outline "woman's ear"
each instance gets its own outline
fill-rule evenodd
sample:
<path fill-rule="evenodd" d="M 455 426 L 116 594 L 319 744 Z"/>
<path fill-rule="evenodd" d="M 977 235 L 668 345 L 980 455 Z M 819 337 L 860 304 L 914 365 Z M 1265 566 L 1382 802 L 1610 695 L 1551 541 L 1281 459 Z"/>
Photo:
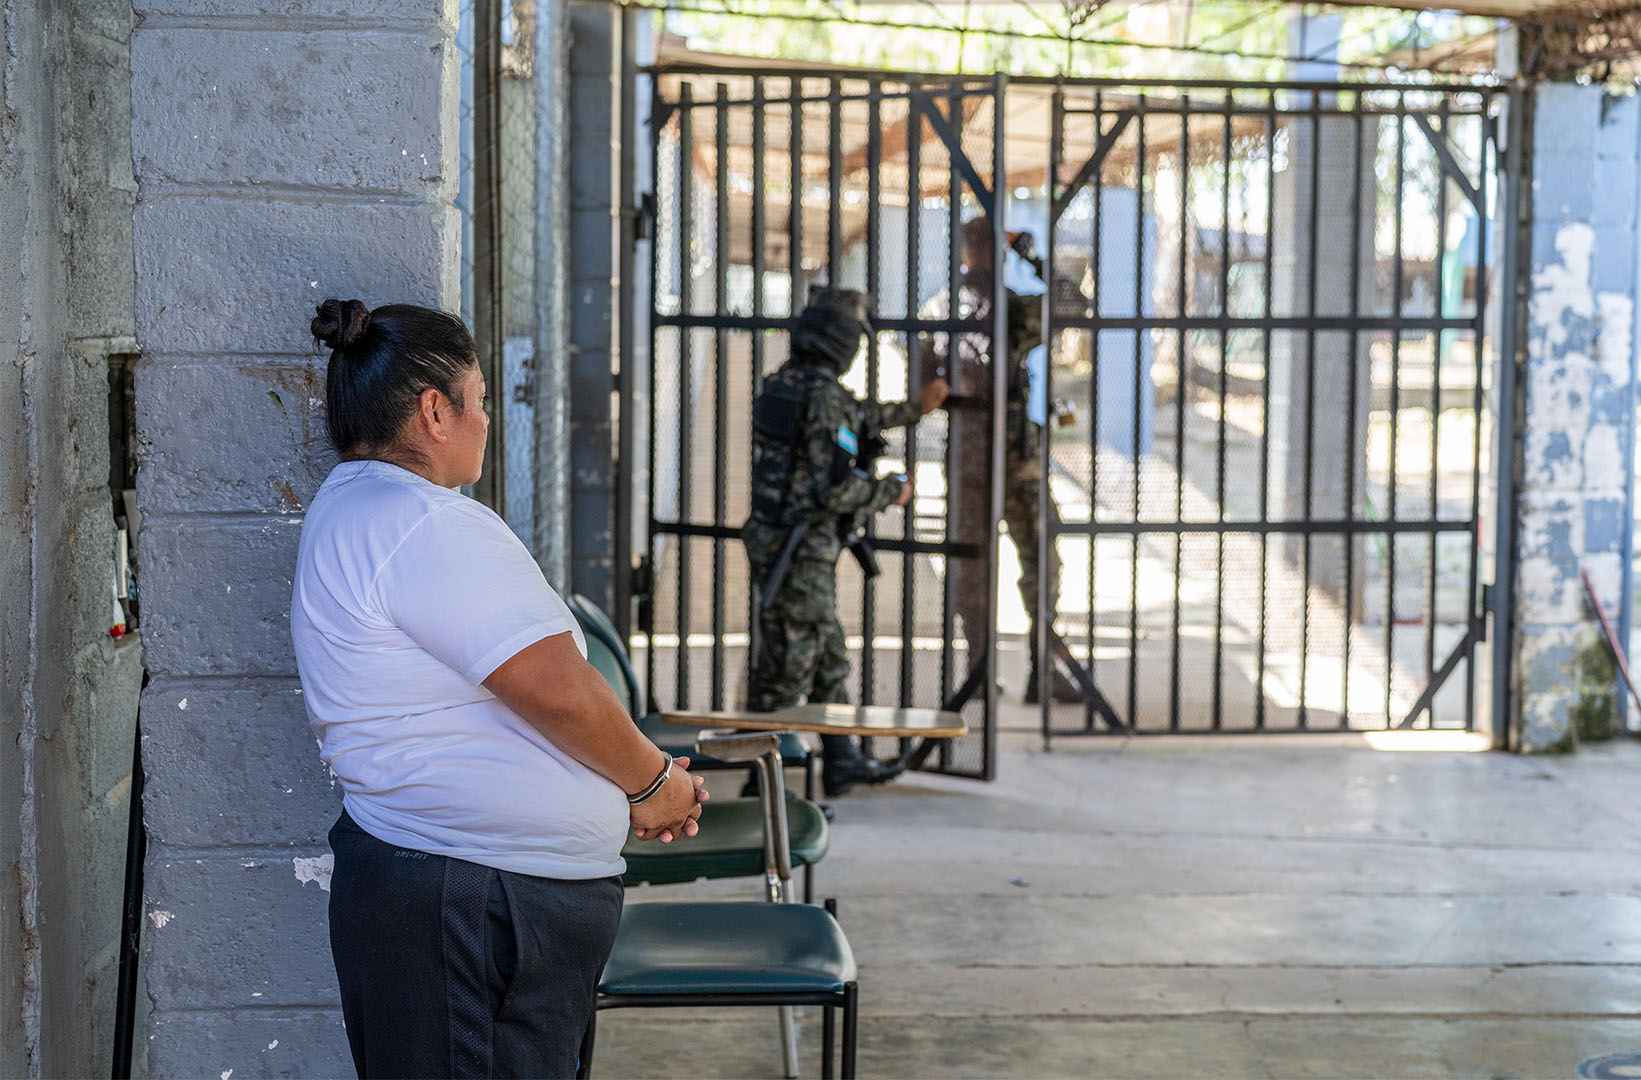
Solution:
<path fill-rule="evenodd" d="M 436 442 L 447 442 L 450 436 L 446 429 L 451 411 L 450 403 L 441 392 L 433 388 L 426 388 L 420 393 L 418 401 L 418 420 L 426 435 Z"/>

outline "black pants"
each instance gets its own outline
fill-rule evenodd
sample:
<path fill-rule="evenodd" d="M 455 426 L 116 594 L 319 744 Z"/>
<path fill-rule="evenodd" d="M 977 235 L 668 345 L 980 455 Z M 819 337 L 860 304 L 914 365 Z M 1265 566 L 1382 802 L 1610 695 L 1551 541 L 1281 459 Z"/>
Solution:
<path fill-rule="evenodd" d="M 331 941 L 350 1046 L 360 1078 L 511 1077 L 557 1078 L 575 1075 L 579 1045 L 593 1009 L 597 984 L 618 928 L 623 895 L 620 879 L 560 880 L 532 877 L 386 844 L 363 830 L 344 811 L 328 835 L 335 859 L 329 910 Z"/>

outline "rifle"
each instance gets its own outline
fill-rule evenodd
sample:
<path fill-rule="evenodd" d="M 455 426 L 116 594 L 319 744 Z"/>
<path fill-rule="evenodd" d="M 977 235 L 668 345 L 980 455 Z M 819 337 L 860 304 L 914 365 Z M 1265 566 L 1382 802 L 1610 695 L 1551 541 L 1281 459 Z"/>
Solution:
<path fill-rule="evenodd" d="M 798 547 L 808 528 L 808 521 L 799 521 L 792 526 L 787 538 L 760 591 L 759 606 L 760 610 L 766 610 L 771 606 Z"/>
<path fill-rule="evenodd" d="M 848 526 L 849 531 L 842 534 L 847 549 L 857 562 L 866 578 L 876 578 L 881 572 L 875 557 L 875 548 L 870 537 L 866 533 L 863 525 L 851 520 Z M 840 519 L 840 529 L 844 528 L 845 519 Z"/>
<path fill-rule="evenodd" d="M 866 578 L 876 578 L 881 572 L 876 559 L 875 548 L 865 529 L 867 514 L 841 514 L 835 522 L 840 540 L 857 562 Z M 798 548 L 810 525 L 810 521 L 802 520 L 792 525 L 780 553 L 761 587 L 759 598 L 759 610 L 765 610 L 773 603 Z M 875 433 L 861 438 L 855 471 L 860 477 L 871 478 L 873 474 L 870 467 L 887 446 L 881 435 Z"/>

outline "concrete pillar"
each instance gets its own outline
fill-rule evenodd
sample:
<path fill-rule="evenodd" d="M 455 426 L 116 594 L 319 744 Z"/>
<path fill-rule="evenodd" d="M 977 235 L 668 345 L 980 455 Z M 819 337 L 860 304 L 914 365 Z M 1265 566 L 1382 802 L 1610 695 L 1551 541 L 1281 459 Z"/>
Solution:
<path fill-rule="evenodd" d="M 320 0 L 139 0 L 132 49 L 132 132 L 139 196 L 135 219 L 137 333 L 145 354 L 138 372 L 138 424 L 147 446 L 139 481 L 145 658 L 153 680 L 143 699 L 150 849 L 146 867 L 146 988 L 154 1007 L 146 1035 L 154 1075 L 351 1075 L 326 932 L 330 857 L 325 838 L 340 796 L 318 758 L 303 707 L 288 631 L 289 594 L 302 511 L 331 464 L 322 415 L 324 363 L 307 332 L 314 305 L 327 296 L 457 308 L 460 228 L 456 213 L 458 65 L 452 0 L 366 0 L 340 8 Z"/>
<path fill-rule="evenodd" d="M 0 134 L 0 679 L 0 926 L 0 1076 L 80 1076 L 106 1073 L 110 1062 L 134 724 L 142 664 L 135 638 L 112 639 L 115 556 L 109 432 L 110 355 L 131 353 L 131 184 L 128 103 L 130 8 L 114 0 L 86 0 L 75 5 L 15 4 L 0 11 L 6 52 L 21 59 L 6 75 Z"/>
<path fill-rule="evenodd" d="M 1529 281 L 1517 490 L 1514 733 L 1523 752 L 1569 750 L 1582 738 L 1605 736 L 1617 720 L 1616 672 L 1580 582 L 1580 569 L 1588 570 L 1602 604 L 1616 621 L 1627 576 L 1622 555 L 1629 524 L 1626 497 L 1631 465 L 1626 452 L 1633 446 L 1634 304 L 1637 288 L 1637 168 L 1641 161 L 1641 135 L 1635 98 L 1607 96 L 1601 88 L 1549 83 L 1537 88 L 1532 124 L 1532 219 L 1530 250 L 1524 253 Z"/>
<path fill-rule="evenodd" d="M 1287 121 L 1287 165 L 1276 176 L 1272 237 L 1272 312 L 1279 317 L 1311 314 L 1312 251 L 1315 247 L 1315 314 L 1336 317 L 1351 314 L 1352 234 L 1356 234 L 1357 315 L 1388 314 L 1388 297 L 1375 302 L 1374 287 L 1377 122 L 1371 119 L 1362 124 L 1359 148 L 1352 118 L 1323 116 L 1319 130 L 1307 116 Z M 1305 517 L 1308 467 L 1312 518 L 1361 518 L 1366 486 L 1365 454 L 1370 404 L 1370 335 L 1339 332 L 1274 331 L 1270 357 L 1272 514 L 1292 521 Z M 1344 548 L 1334 539 L 1313 542 L 1310 563 L 1312 585 L 1335 590 L 1343 586 Z M 1284 555 L 1297 566 L 1301 560 L 1301 539 L 1289 537 Z M 1354 505 L 1346 507 L 1345 467 L 1355 469 Z M 1362 559 L 1358 558 L 1353 590 L 1360 592 Z M 1355 421 L 1353 442 L 1350 420 L 1353 380 Z M 1309 93 L 1302 93 L 1296 104 L 1310 107 Z M 1316 203 L 1314 235 L 1311 220 L 1313 189 Z M 1329 108 L 1331 95 L 1322 95 L 1322 108 Z"/>
<path fill-rule="evenodd" d="M 566 6 L 569 34 L 569 292 L 570 396 L 570 586 L 610 612 L 615 604 L 615 419 L 613 397 L 624 344 L 619 341 L 621 124 L 621 8 L 604 0 L 572 0 Z"/>

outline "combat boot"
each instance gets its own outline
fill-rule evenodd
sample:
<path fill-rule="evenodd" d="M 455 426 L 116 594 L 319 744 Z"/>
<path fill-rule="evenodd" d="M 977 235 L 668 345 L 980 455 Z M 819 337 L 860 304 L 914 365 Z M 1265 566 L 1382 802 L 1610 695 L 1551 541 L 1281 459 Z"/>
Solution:
<path fill-rule="evenodd" d="M 1085 699 L 1083 693 L 1073 682 L 1056 667 L 1052 672 L 1051 681 L 1051 701 L 1058 703 L 1082 703 Z M 1023 698 L 1025 704 L 1036 704 L 1040 703 L 1039 672 L 1034 666 L 1028 677 Z"/>
<path fill-rule="evenodd" d="M 823 791 L 827 797 L 834 798 L 848 793 L 857 783 L 878 784 L 887 782 L 899 776 L 905 768 L 897 762 L 886 762 L 864 755 L 838 762 L 827 761 L 823 766 L 822 775 Z"/>
<path fill-rule="evenodd" d="M 831 798 L 847 794 L 857 783 L 880 784 L 898 777 L 905 769 L 899 762 L 885 762 L 862 753 L 852 738 L 823 735 L 824 758 L 822 772 L 822 785 L 825 796 Z"/>

